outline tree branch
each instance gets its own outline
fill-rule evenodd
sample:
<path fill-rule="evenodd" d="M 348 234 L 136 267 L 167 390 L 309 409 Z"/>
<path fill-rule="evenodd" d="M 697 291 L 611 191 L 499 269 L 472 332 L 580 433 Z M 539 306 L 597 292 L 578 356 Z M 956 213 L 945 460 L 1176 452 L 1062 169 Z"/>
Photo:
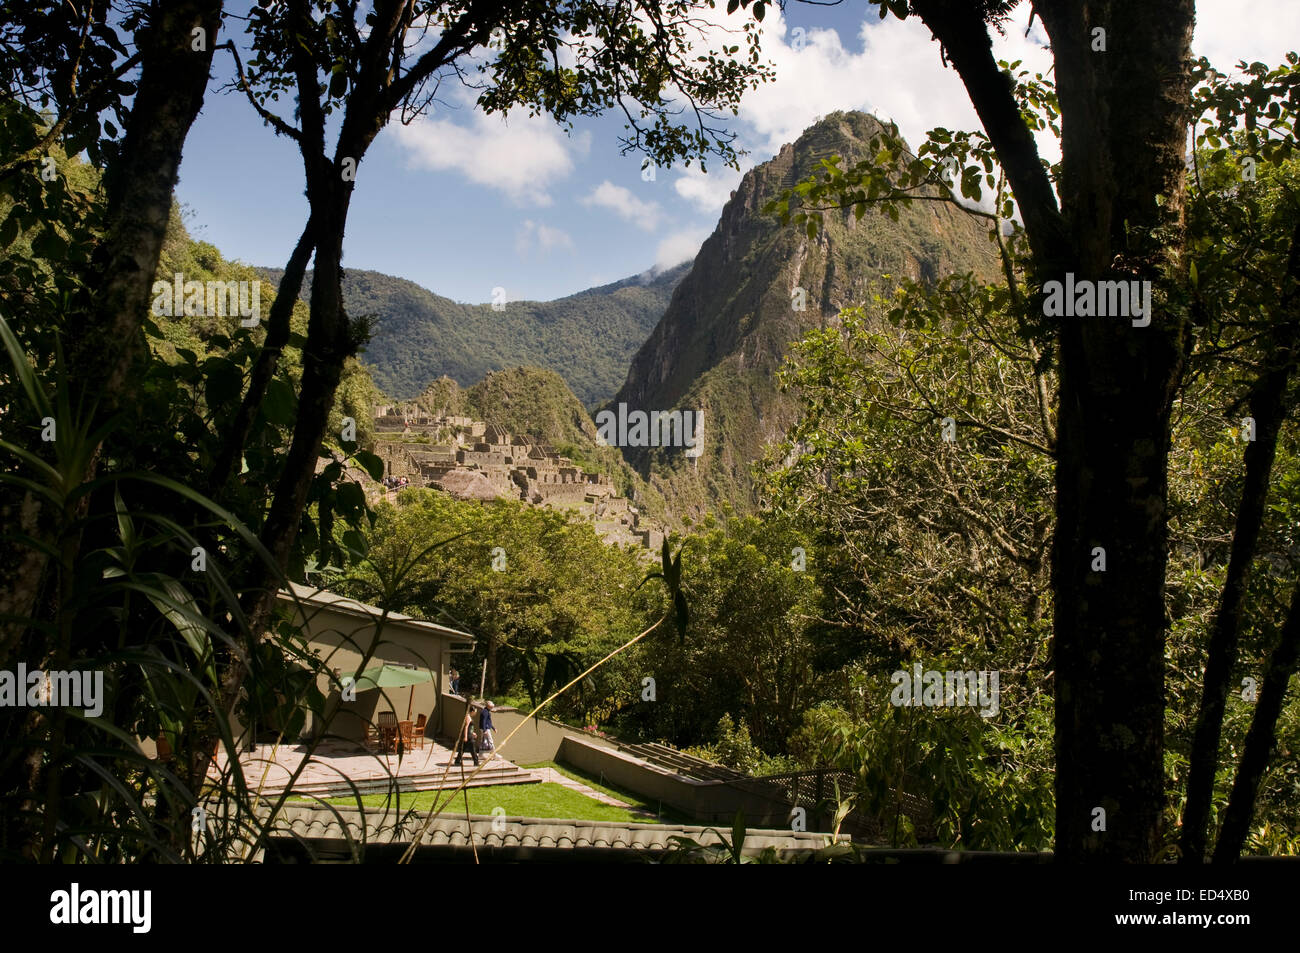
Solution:
<path fill-rule="evenodd" d="M 263 120 L 278 133 L 286 136 L 301 144 L 303 133 L 263 107 L 256 99 L 245 75 L 241 59 L 233 41 L 228 41 L 219 48 L 228 49 L 235 61 L 236 73 L 238 81 L 236 85 L 244 92 L 250 104 Z"/>
<path fill-rule="evenodd" d="M 1010 78 L 999 68 L 992 52 L 991 38 L 975 4 L 945 0 L 912 0 L 913 8 L 943 47 L 946 56 L 962 79 L 981 122 L 998 155 L 1020 209 L 1036 263 L 1040 265 L 1066 258 L 1067 232 L 1048 173 L 1041 160 L 1031 131 L 1024 122 Z"/>

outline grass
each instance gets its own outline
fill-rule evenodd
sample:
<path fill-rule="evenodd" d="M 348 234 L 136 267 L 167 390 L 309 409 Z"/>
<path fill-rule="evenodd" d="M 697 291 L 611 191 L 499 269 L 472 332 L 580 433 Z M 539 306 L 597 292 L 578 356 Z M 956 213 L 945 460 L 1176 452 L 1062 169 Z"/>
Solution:
<path fill-rule="evenodd" d="M 656 822 L 690 824 L 697 823 L 693 819 L 661 804 L 655 800 L 649 800 L 637 793 L 624 788 L 613 786 L 602 779 L 569 766 L 552 761 L 547 761 L 519 766 L 524 769 L 539 768 L 550 768 L 599 792 L 626 802 L 633 807 L 658 815 Z"/>
<path fill-rule="evenodd" d="M 507 694 L 499 694 L 491 696 L 496 707 L 512 707 L 520 710 L 522 714 L 527 714 L 531 710 L 533 706 L 526 695 L 519 696 Z"/>
<path fill-rule="evenodd" d="M 655 821 L 625 809 L 604 804 L 555 783 L 536 783 L 468 788 L 469 813 L 489 816 L 495 808 L 502 808 L 507 816 L 643 823 Z M 432 807 L 435 795 L 439 795 L 439 804 L 446 802 L 448 792 L 427 791 L 402 795 L 400 806 L 403 811 L 411 809 L 426 811 Z M 392 807 L 388 794 L 364 795 L 361 802 L 368 808 Z M 445 810 L 443 816 L 462 816 L 465 812 L 465 794 L 457 793 L 453 804 Z M 343 797 L 332 800 L 338 806 L 355 806 L 355 798 Z"/>

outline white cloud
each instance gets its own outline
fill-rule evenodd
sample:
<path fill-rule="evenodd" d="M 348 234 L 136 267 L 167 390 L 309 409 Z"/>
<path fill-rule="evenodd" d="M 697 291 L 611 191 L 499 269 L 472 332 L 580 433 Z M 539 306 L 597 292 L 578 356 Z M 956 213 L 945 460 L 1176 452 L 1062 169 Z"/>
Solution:
<path fill-rule="evenodd" d="M 1250 4 L 1243 4 L 1237 0 L 1198 0 L 1196 7 L 1196 24 L 1193 42 L 1193 53 L 1206 56 L 1217 69 L 1224 72 L 1232 71 L 1238 61 L 1261 61 L 1271 66 L 1282 63 L 1287 52 L 1296 49 L 1296 39 L 1300 34 L 1300 5 L 1293 0 L 1258 0 Z"/>
<path fill-rule="evenodd" d="M 738 117 L 752 134 L 745 137 L 759 162 L 794 140 L 818 117 L 839 109 L 860 109 L 897 122 L 908 143 L 918 147 L 931 127 L 977 130 L 982 127 L 956 71 L 941 64 L 938 45 L 918 17 L 878 19 L 873 13 L 863 18 L 858 34 L 864 49 L 860 53 L 847 50 L 834 30 L 804 27 L 802 35 L 793 33 L 780 9 L 771 6 L 761 28 L 763 57 L 773 63 L 778 79 L 744 95 Z M 1193 50 L 1222 70 L 1231 70 L 1238 60 L 1280 64 L 1300 33 L 1300 4 L 1292 0 L 1257 0 L 1247 12 L 1238 0 L 1197 0 Z M 1029 4 L 1019 5 L 1003 36 L 993 34 L 994 56 L 1006 61 L 1022 60 L 1021 69 L 1047 74 L 1052 64 L 1046 35 L 1037 19 L 1028 38 Z M 1060 156 L 1058 144 L 1046 130 L 1036 137 L 1042 157 L 1055 162 Z M 686 198 L 691 185 L 679 185 L 679 192 Z"/>
<path fill-rule="evenodd" d="M 965 131 L 982 128 L 958 75 L 941 63 L 939 47 L 918 17 L 880 19 L 873 14 L 863 17 L 856 31 L 861 53 L 847 47 L 835 29 L 807 26 L 791 29 L 781 8 L 769 5 L 761 30 L 761 58 L 775 69 L 776 79 L 744 94 L 734 126 L 740 133 L 738 144 L 750 152 L 742 160 L 742 171 L 770 158 L 824 115 L 839 110 L 861 110 L 897 123 L 907 142 L 915 148 L 923 142 L 929 129 L 939 126 Z M 994 53 L 1000 59 L 1022 61 L 1021 69 L 1046 73 L 1051 64 L 1045 35 L 1037 21 L 1029 37 L 1024 36 L 1030 7 L 1023 3 L 1003 36 L 994 36 Z M 682 169 L 673 183 L 678 196 L 706 214 L 716 215 L 739 180 L 739 174 L 723 167 L 706 176 L 693 166 Z M 696 54 L 740 41 L 736 30 L 748 18 L 743 10 L 727 17 L 720 6 L 701 15 L 711 24 L 692 46 Z M 1039 136 L 1039 149 L 1048 162 L 1060 159 L 1057 144 L 1046 131 Z"/>
<path fill-rule="evenodd" d="M 671 234 L 660 242 L 656 250 L 655 267 L 659 269 L 666 269 L 695 257 L 704 241 L 712 233 L 710 228 L 691 228 Z"/>
<path fill-rule="evenodd" d="M 570 174 L 574 168 L 573 155 L 588 150 L 590 139 L 589 132 L 569 139 L 550 119 L 516 113 L 507 118 L 475 111 L 468 117 L 469 125 L 458 125 L 450 119 L 422 119 L 408 126 L 394 124 L 397 141 L 408 153 L 408 167 L 441 171 L 456 170 L 472 182 L 502 191 L 518 204 L 550 205 L 552 200 L 548 190 L 554 183 Z"/>
<path fill-rule="evenodd" d="M 718 214 L 729 198 L 731 193 L 740 183 L 743 172 L 725 167 L 706 173 L 702 172 L 696 164 L 682 169 L 673 183 L 678 195 L 692 204 L 699 210 L 706 213 Z M 747 168 L 750 163 L 742 163 L 742 169 Z"/>
<path fill-rule="evenodd" d="M 628 189 L 605 179 L 592 193 L 581 200 L 583 205 L 607 208 L 613 211 L 620 217 L 647 231 L 654 231 L 660 224 L 663 218 L 663 211 L 657 202 L 641 200 Z"/>
<path fill-rule="evenodd" d="M 861 53 L 846 49 L 836 30 L 804 27 L 801 35 L 790 30 L 779 8 L 772 8 L 762 27 L 762 51 L 775 67 L 777 80 L 763 85 L 743 97 L 739 116 L 753 131 L 752 148 L 773 155 L 784 144 L 793 141 L 819 117 L 837 110 L 863 110 L 894 121 L 913 148 L 923 141 L 927 131 L 936 126 L 964 129 L 981 128 L 958 74 L 941 64 L 938 45 L 917 16 L 901 21 L 891 16 L 882 21 L 873 15 L 863 19 L 858 36 L 864 46 Z M 1037 24 L 1030 38 L 1023 36 L 1028 6 L 1008 25 L 1006 37 L 994 36 L 994 53 L 1000 59 L 1025 61 L 1022 67 L 1044 72 L 1051 62 L 1046 52 L 1038 48 L 1043 36 Z"/>
<path fill-rule="evenodd" d="M 535 249 L 544 255 L 554 250 L 574 248 L 572 238 L 563 230 L 527 219 L 522 224 L 516 235 L 516 250 L 522 256 L 526 256 Z"/>

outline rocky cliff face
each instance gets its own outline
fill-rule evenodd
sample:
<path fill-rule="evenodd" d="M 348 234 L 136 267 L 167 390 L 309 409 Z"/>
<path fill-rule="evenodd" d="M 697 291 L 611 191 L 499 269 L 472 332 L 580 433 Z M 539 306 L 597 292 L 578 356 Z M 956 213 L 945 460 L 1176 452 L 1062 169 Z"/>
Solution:
<path fill-rule="evenodd" d="M 901 211 L 898 223 L 872 210 L 858 221 L 849 210 L 827 212 L 817 237 L 763 215 L 762 206 L 816 170 L 822 158 L 840 154 L 844 168 L 865 157 L 870 140 L 883 128 L 875 118 L 859 112 L 838 112 L 825 117 L 769 161 L 748 172 L 724 209 L 717 226 L 674 293 L 664 315 L 633 359 L 625 383 L 607 407 L 625 403 L 629 410 L 703 410 L 703 453 L 692 459 L 679 448 L 625 447 L 624 456 L 664 498 L 669 515 L 694 517 L 726 500 L 744 511 L 753 505 L 750 466 L 770 443 L 780 440 L 798 408 L 794 397 L 778 392 L 776 376 L 791 342 L 834 319 L 842 307 L 868 303 L 882 275 L 931 280 L 959 271 L 991 272 L 996 260 L 984 224 L 942 203 L 919 202 Z M 795 307 L 798 288 L 803 290 L 804 311 Z"/>

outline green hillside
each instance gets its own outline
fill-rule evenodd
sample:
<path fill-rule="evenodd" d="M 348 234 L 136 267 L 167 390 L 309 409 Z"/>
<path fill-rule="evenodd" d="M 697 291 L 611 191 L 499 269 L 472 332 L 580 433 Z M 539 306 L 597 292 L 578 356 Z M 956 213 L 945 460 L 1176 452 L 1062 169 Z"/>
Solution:
<path fill-rule="evenodd" d="M 344 282 L 345 305 L 353 315 L 373 315 L 372 338 L 362 357 L 382 391 L 397 399 L 412 399 L 432 380 L 445 375 L 467 387 L 494 371 L 526 365 L 559 372 L 579 399 L 588 407 L 610 398 L 625 377 L 629 361 L 663 313 L 674 289 L 690 266 L 684 264 L 657 274 L 630 278 L 553 301 L 520 301 L 507 303 L 503 311 L 494 311 L 489 304 L 469 305 L 439 296 L 410 281 L 373 271 L 347 270 Z M 282 270 L 260 269 L 264 277 L 278 284 Z M 305 300 L 310 293 L 311 276 L 308 272 L 301 297 Z"/>
<path fill-rule="evenodd" d="M 230 370 L 227 376 L 221 378 L 223 393 L 237 400 L 246 382 L 255 351 L 233 347 L 231 337 L 238 327 L 237 318 L 179 315 L 172 317 L 150 315 L 150 321 L 160 334 L 151 345 L 161 360 L 173 363 L 188 354 L 192 359 L 217 361 Z M 168 280 L 179 271 L 187 280 L 262 281 L 259 298 L 262 321 L 249 332 L 255 348 L 260 348 L 266 333 L 265 322 L 275 298 L 274 285 L 267 287 L 264 270 L 226 259 L 213 244 L 195 239 L 189 233 L 179 206 L 173 205 L 157 273 L 159 280 Z M 330 432 L 336 432 L 344 415 L 356 419 L 358 440 L 365 447 L 373 441 L 372 406 L 383 399 L 367 368 L 359 360 L 348 358 L 338 388 Z M 267 413 L 281 421 L 288 420 L 302 371 L 302 356 L 299 344 L 306 336 L 309 309 L 301 302 L 296 303 L 291 320 L 291 338 L 279 365 L 284 381 L 273 384 L 269 392 Z"/>

